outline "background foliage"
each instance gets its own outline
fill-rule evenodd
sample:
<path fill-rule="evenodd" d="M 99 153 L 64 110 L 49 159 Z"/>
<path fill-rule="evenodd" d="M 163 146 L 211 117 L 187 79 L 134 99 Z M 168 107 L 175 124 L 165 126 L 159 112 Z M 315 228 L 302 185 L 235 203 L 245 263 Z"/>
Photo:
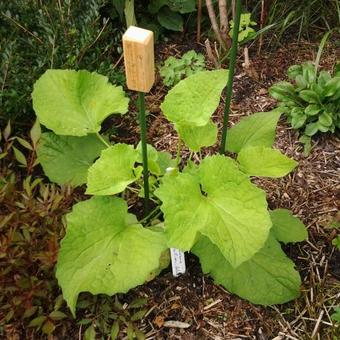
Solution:
<path fill-rule="evenodd" d="M 30 100 L 30 95 L 34 81 L 48 68 L 61 68 L 86 69 L 90 71 L 96 71 L 109 77 L 111 81 L 124 83 L 124 76 L 114 68 L 114 64 L 121 52 L 121 41 L 122 27 L 116 13 L 108 1 L 103 0 L 69 1 L 71 0 L 61 1 L 17 0 L 19 1 L 1 1 L 0 6 L 0 114 L 1 120 L 33 117 Z"/>

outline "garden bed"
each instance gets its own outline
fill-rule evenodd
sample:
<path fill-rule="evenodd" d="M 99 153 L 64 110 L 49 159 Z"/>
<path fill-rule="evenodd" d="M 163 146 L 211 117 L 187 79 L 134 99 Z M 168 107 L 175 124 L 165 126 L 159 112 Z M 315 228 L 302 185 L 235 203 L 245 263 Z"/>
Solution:
<path fill-rule="evenodd" d="M 257 184 L 266 191 L 270 208 L 289 208 L 304 221 L 309 233 L 309 241 L 300 244 L 286 247 L 285 251 L 294 261 L 302 277 L 303 284 L 301 297 L 295 301 L 281 306 L 263 307 L 251 304 L 229 293 L 202 274 L 198 261 L 192 254 L 187 256 L 187 273 L 175 279 L 168 269 L 152 281 L 118 297 L 120 302 L 128 304 L 138 298 L 147 298 L 145 317 L 134 324 L 150 339 L 243 339 L 299 339 L 315 337 L 319 339 L 332 339 L 339 330 L 334 327 L 330 318 L 333 308 L 340 303 L 340 254 L 330 243 L 334 235 L 329 224 L 340 218 L 337 214 L 340 202 L 339 192 L 340 140 L 334 135 L 326 135 L 316 138 L 310 155 L 305 157 L 296 131 L 291 129 L 282 117 L 278 125 L 275 146 L 288 156 L 300 162 L 293 173 L 281 179 L 253 179 Z M 234 96 L 231 109 L 230 124 L 234 124 L 242 117 L 258 111 L 268 111 L 275 107 L 275 102 L 268 94 L 268 88 L 273 82 L 283 79 L 289 66 L 296 63 L 315 59 L 316 44 L 289 45 L 273 53 L 265 53 L 250 58 L 255 72 L 251 78 L 241 66 L 242 55 L 239 61 L 235 79 Z M 42 236 L 42 230 L 38 233 L 30 231 L 36 239 L 31 240 L 31 248 L 23 246 L 24 241 L 17 245 L 17 254 L 31 258 L 29 266 L 25 268 L 32 277 L 49 282 L 52 286 L 46 297 L 41 297 L 40 314 L 45 315 L 51 311 L 60 292 L 57 287 L 53 270 L 56 259 L 58 240 L 65 234 L 61 225 L 61 215 L 71 207 L 71 202 L 84 195 L 81 189 L 71 193 L 67 188 L 60 191 L 56 188 L 55 193 L 61 196 L 59 206 L 55 209 L 48 237 Z M 167 91 L 159 80 L 156 85 L 146 97 L 148 111 L 148 142 L 158 150 L 166 150 L 175 155 L 177 147 L 177 135 L 158 107 Z M 109 302 L 103 298 L 94 299 L 83 293 L 81 300 L 91 299 L 91 308 L 86 307 L 79 311 L 77 320 L 73 321 L 65 305 L 60 309 L 69 316 L 56 323 L 55 339 L 75 339 L 88 326 L 78 324 L 78 320 L 101 320 L 101 305 L 114 303 L 112 298 Z M 116 133 L 111 141 L 137 144 L 139 136 L 136 114 L 132 113 L 122 117 L 109 119 L 104 127 L 114 126 Z M 28 329 L 26 319 L 20 319 L 19 306 L 12 308 L 17 311 L 0 330 L 7 339 L 26 338 L 38 339 L 41 335 L 34 327 Z M 162 58 L 187 50 L 188 44 L 174 43 L 159 51 Z M 339 57 L 335 48 L 330 47 L 324 53 L 321 65 L 328 70 Z M 0 276 L 0 283 L 8 286 L 17 284 L 19 278 L 14 276 L 23 274 L 16 268 Z M 20 228 L 20 219 L 13 224 L 9 223 L 0 230 L 2 245 L 10 238 L 10 229 Z M 14 198 L 12 205 L 5 201 L 7 197 L 1 197 L 1 216 L 7 216 L 17 209 Z M 31 228 L 41 228 L 37 214 L 25 216 L 25 223 L 32 219 Z M 221 125 L 224 105 L 223 101 L 213 117 L 215 122 Z M 8 251 L 8 258 L 1 259 L 5 265 L 15 258 L 13 248 Z M 203 154 L 212 154 L 217 151 L 217 147 L 203 148 Z M 0 304 L 13 304 L 8 299 L 11 295 L 1 297 Z M 15 294 L 26 296 L 29 290 L 24 287 Z M 169 321 L 178 321 L 184 323 L 176 325 L 169 328 Z M 0 319 L 5 318 L 8 310 L 1 309 Z M 121 338 L 125 336 L 127 330 L 122 327 Z M 16 195 L 20 196 L 20 188 L 18 183 Z M 189 151 L 184 149 L 183 154 L 189 156 Z M 135 112 L 133 103 L 130 109 Z"/>

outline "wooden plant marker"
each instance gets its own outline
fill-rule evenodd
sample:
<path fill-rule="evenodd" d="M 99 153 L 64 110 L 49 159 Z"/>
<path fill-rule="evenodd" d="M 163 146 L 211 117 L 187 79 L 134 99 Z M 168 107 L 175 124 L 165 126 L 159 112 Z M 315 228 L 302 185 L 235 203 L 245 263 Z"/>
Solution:
<path fill-rule="evenodd" d="M 138 99 L 139 121 L 141 132 L 141 139 L 143 163 L 144 198 L 144 212 L 147 216 L 149 209 L 149 192 L 148 169 L 147 151 L 146 132 L 145 101 L 145 93 L 149 92 L 154 82 L 154 45 L 153 32 L 151 31 L 140 28 L 134 26 L 130 26 L 123 36 L 123 46 L 125 70 L 128 89 L 139 92 Z"/>
<path fill-rule="evenodd" d="M 127 82 L 127 87 L 131 90 L 139 92 L 138 102 L 139 116 L 139 120 L 141 131 L 141 136 L 143 163 L 144 194 L 145 200 L 145 215 L 147 215 L 149 208 L 149 194 L 148 171 L 147 153 L 146 132 L 145 105 L 145 93 L 149 92 L 153 85 L 155 80 L 154 63 L 154 44 L 153 33 L 154 32 L 133 26 L 130 26 L 123 36 L 123 44 L 125 71 Z M 172 247 L 170 252 L 171 254 L 173 276 L 177 277 L 186 271 L 184 253 Z"/>
<path fill-rule="evenodd" d="M 151 31 L 133 26 L 130 26 L 123 36 L 123 44 L 124 56 L 125 70 L 127 81 L 127 87 L 131 90 L 145 93 L 149 92 L 154 83 L 155 78 L 154 63 L 154 43 L 153 32 Z"/>

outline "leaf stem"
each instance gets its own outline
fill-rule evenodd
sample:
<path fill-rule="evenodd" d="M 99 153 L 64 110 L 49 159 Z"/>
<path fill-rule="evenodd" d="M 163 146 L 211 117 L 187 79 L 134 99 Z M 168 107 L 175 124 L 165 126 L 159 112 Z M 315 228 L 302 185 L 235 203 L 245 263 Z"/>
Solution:
<path fill-rule="evenodd" d="M 177 147 L 176 162 L 177 168 L 179 168 L 180 158 L 181 153 L 182 141 L 180 137 L 179 136 Z"/>
<path fill-rule="evenodd" d="M 151 211 L 148 215 L 138 222 L 141 224 L 145 222 L 149 219 L 150 219 L 151 216 L 155 214 L 155 212 L 157 212 L 160 208 L 159 204 L 157 207 L 156 205 L 156 208 Z"/>
<path fill-rule="evenodd" d="M 234 73 L 237 56 L 237 52 L 238 40 L 240 20 L 241 10 L 241 0 L 237 0 L 236 5 L 236 14 L 234 20 L 234 24 L 232 40 L 232 44 L 230 56 L 230 62 L 229 67 L 228 80 L 226 92 L 226 104 L 224 114 L 223 124 L 222 137 L 220 148 L 220 154 L 224 154 L 225 152 L 228 122 L 229 118 L 229 114 L 232 94 L 232 90 Z"/>
<path fill-rule="evenodd" d="M 112 146 L 97 132 L 96 134 L 98 138 L 102 143 L 108 147 Z"/>
<path fill-rule="evenodd" d="M 190 161 L 194 153 L 192 150 L 189 155 L 188 161 Z"/>

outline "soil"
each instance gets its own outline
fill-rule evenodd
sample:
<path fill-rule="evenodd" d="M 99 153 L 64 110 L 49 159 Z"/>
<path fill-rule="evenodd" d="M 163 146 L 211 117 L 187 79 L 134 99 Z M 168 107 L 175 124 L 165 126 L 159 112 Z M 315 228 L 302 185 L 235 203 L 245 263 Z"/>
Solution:
<path fill-rule="evenodd" d="M 340 141 L 337 136 L 328 134 L 318 136 L 314 139 L 311 153 L 307 158 L 303 154 L 303 149 L 298 140 L 298 133 L 291 128 L 282 117 L 278 125 L 275 147 L 299 162 L 298 168 L 291 174 L 281 179 L 263 179 L 253 178 L 255 182 L 266 191 L 270 208 L 288 208 L 301 218 L 308 228 L 309 240 L 303 243 L 286 247 L 285 251 L 292 258 L 301 274 L 303 283 L 300 298 L 286 305 L 266 307 L 251 304 L 226 291 L 223 287 L 213 284 L 212 280 L 202 274 L 198 260 L 192 255 L 187 255 L 187 273 L 177 278 L 173 277 L 169 269 L 163 271 L 159 277 L 144 285 L 131 290 L 127 295 L 118 295 L 121 302 L 128 302 L 137 297 L 144 297 L 148 299 L 146 317 L 136 325 L 150 339 L 277 339 L 335 339 L 339 331 L 330 318 L 333 308 L 340 304 L 340 252 L 330 244 L 337 233 L 329 226 L 335 219 L 339 219 L 338 211 L 340 204 Z M 235 78 L 230 118 L 230 127 L 242 117 L 258 111 L 268 111 L 275 107 L 276 103 L 268 94 L 268 87 L 276 81 L 285 79 L 286 71 L 289 66 L 308 60 L 315 60 L 318 45 L 305 43 L 298 45 L 291 44 L 273 52 L 263 51 L 260 55 L 256 55 L 257 45 L 250 48 L 251 71 L 242 68 L 243 56 L 240 52 Z M 150 94 L 146 95 L 148 114 L 148 142 L 160 150 L 166 150 L 175 155 L 177 147 L 177 136 L 173 128 L 162 115 L 159 106 L 167 90 L 159 79 Z M 115 131 L 112 140 L 136 145 L 140 137 L 136 122 L 136 112 L 122 118 L 112 118 L 106 122 L 105 126 L 113 126 Z M 204 51 L 202 47 L 184 40 L 162 46 L 158 50 L 158 60 L 162 60 L 171 55 L 179 55 L 193 47 L 198 51 Z M 331 46 L 324 51 L 321 67 L 329 70 L 340 56 L 337 49 Z M 224 97 L 221 103 L 213 118 L 221 127 L 224 104 Z M 79 325 L 70 324 L 72 331 L 61 338 L 78 339 Z M 177 321 L 185 323 L 188 328 L 166 327 L 166 321 Z M 203 154 L 211 154 L 217 152 L 218 146 L 203 149 Z M 183 149 L 184 158 L 189 155 L 189 150 Z M 130 111 L 137 112 L 133 103 Z M 125 332 L 121 338 L 125 338 Z"/>

